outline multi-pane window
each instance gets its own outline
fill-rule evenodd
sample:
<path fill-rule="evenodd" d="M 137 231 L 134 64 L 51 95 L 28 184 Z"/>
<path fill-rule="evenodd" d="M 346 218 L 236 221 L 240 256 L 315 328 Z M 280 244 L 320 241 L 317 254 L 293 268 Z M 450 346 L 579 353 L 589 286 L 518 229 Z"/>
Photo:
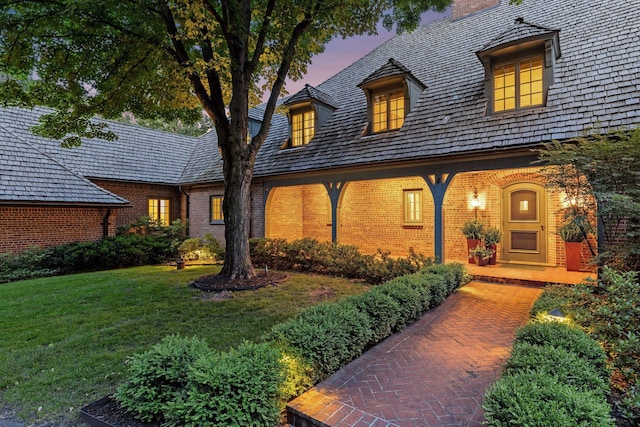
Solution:
<path fill-rule="evenodd" d="M 405 98 L 403 89 L 395 91 L 373 94 L 372 125 L 372 132 L 375 133 L 398 129 L 403 125 L 405 114 Z"/>
<path fill-rule="evenodd" d="M 160 226 L 170 226 L 170 199 L 164 199 L 150 198 L 148 201 L 148 215 L 151 221 L 155 221 Z"/>
<path fill-rule="evenodd" d="M 313 110 L 309 110 L 304 112 L 294 113 L 291 115 L 292 129 L 292 135 L 291 146 L 294 147 L 301 146 L 309 143 L 314 135 L 315 127 L 315 115 Z"/>
<path fill-rule="evenodd" d="M 422 190 L 404 190 L 404 220 L 405 224 L 421 224 L 423 220 L 422 215 Z"/>
<path fill-rule="evenodd" d="M 210 210 L 211 214 L 210 218 L 211 222 L 221 222 L 224 220 L 224 216 L 222 207 L 223 201 L 223 196 L 211 196 L 210 203 Z"/>
<path fill-rule="evenodd" d="M 541 105 L 543 104 L 543 61 L 542 56 L 536 56 L 499 64 L 494 67 L 493 86 L 493 111 L 498 112 Z"/>

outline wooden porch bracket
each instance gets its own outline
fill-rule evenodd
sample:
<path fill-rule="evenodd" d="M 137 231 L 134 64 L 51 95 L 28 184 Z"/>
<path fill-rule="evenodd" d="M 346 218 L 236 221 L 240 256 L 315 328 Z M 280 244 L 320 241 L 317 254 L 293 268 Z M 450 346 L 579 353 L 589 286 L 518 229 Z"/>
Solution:
<path fill-rule="evenodd" d="M 435 255 L 440 263 L 444 263 L 444 245 L 443 234 L 444 226 L 443 203 L 447 188 L 456 174 L 456 172 L 452 172 L 448 173 L 442 173 L 436 174 L 420 175 L 426 182 L 432 194 L 434 202 L 434 247 Z"/>
<path fill-rule="evenodd" d="M 347 183 L 346 181 L 342 181 L 338 182 L 323 182 L 329 196 L 331 204 L 331 214 L 332 242 L 337 242 L 338 218 L 337 212 L 339 200 L 341 195 L 344 188 Z"/>

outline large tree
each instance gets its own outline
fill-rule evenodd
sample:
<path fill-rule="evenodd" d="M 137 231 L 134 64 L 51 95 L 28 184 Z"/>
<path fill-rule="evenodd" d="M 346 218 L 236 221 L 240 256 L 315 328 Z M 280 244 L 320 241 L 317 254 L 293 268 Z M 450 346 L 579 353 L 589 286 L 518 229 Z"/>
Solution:
<path fill-rule="evenodd" d="M 231 277 L 249 277 L 255 274 L 249 256 L 250 189 L 256 156 L 268 133 L 272 116 L 287 77 L 298 79 L 304 74 L 312 56 L 322 51 L 325 44 L 333 38 L 374 32 L 381 17 L 388 30 L 395 24 L 399 31 L 415 28 L 419 21 L 420 12 L 430 9 L 442 10 L 452 0 L 58 0 L 0 0 L 0 102 L 4 105 L 42 105 L 54 108 L 54 112 L 43 117 L 36 131 L 43 135 L 63 140 L 62 145 L 78 145 L 83 137 L 116 138 L 108 129 L 88 121 L 92 116 L 115 118 L 128 111 L 140 118 L 180 119 L 185 122 L 197 121 L 203 109 L 213 120 L 223 161 L 226 256 L 222 274 Z M 263 90 L 270 90 L 260 131 L 247 143 L 248 111 L 259 100 Z"/>

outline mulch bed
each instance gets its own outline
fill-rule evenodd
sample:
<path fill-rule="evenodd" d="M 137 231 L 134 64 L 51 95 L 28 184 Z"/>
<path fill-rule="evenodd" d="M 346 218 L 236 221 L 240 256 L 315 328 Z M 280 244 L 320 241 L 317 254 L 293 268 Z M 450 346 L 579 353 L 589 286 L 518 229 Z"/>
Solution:
<path fill-rule="evenodd" d="M 241 279 L 241 278 L 229 280 L 228 278 L 216 274 L 212 275 L 202 276 L 191 283 L 192 286 L 203 291 L 210 292 L 238 291 L 255 290 L 270 285 L 275 285 L 288 279 L 288 274 L 277 272 L 269 272 L 259 271 L 254 279 Z"/>
<path fill-rule="evenodd" d="M 82 421 L 93 427 L 160 427 L 160 423 L 146 423 L 136 420 L 133 415 L 120 406 L 112 397 L 108 396 L 93 403 L 82 409 L 80 417 Z"/>

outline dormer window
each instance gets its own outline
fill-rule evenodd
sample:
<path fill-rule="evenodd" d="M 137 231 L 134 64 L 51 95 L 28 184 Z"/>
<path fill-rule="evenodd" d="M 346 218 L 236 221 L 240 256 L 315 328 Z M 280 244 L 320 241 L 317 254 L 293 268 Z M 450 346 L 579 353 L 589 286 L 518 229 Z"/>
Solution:
<path fill-rule="evenodd" d="M 375 134 L 398 130 L 404 125 L 405 118 L 415 104 L 420 93 L 426 88 L 409 70 L 391 57 L 387 63 L 370 75 L 362 82 L 358 86 L 362 88 L 367 96 L 367 113 L 369 125 L 369 133 Z"/>
<path fill-rule="evenodd" d="M 499 112 L 543 105 L 544 101 L 544 86 L 543 59 L 542 55 L 537 55 L 503 63 L 499 63 L 494 66 L 493 75 L 493 112 Z"/>
<path fill-rule="evenodd" d="M 337 106 L 331 97 L 327 94 L 306 84 L 304 88 L 283 103 L 289 108 L 290 136 L 282 148 L 290 148 L 301 147 L 309 144 L 325 122 L 331 115 Z"/>
<path fill-rule="evenodd" d="M 404 89 L 388 91 L 373 94 L 372 129 L 372 133 L 384 132 L 388 130 L 395 130 L 400 128 L 404 122 L 405 112 L 405 100 Z"/>
<path fill-rule="evenodd" d="M 313 109 L 308 109 L 310 110 L 295 112 L 291 112 L 292 135 L 291 138 L 291 146 L 296 147 L 308 144 L 313 137 L 315 132 L 315 113 Z"/>
<path fill-rule="evenodd" d="M 553 81 L 553 74 L 556 59 L 560 56 L 558 30 L 552 30 L 524 22 L 521 18 L 517 18 L 514 27 L 506 31 L 484 46 L 482 50 L 476 53 L 485 68 L 485 90 L 489 100 L 488 113 L 500 113 L 543 106 L 546 104 L 547 92 Z"/>

